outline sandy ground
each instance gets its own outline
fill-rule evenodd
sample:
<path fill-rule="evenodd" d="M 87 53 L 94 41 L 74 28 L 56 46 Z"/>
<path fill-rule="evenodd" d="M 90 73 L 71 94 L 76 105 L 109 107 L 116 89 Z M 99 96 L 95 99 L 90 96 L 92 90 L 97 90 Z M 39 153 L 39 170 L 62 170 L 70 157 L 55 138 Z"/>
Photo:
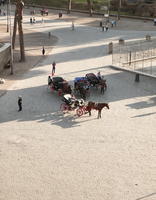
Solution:
<path fill-rule="evenodd" d="M 0 96 L 4 95 L 9 87 L 13 84 L 15 80 L 18 80 L 22 78 L 21 74 L 23 74 L 30 69 L 36 66 L 38 62 L 46 58 L 46 57 L 56 43 L 58 38 L 54 36 L 48 37 L 48 34 L 44 34 L 42 33 L 24 29 L 25 55 L 26 53 L 26 62 L 19 62 L 20 58 L 20 53 L 19 48 L 18 37 L 17 35 L 16 42 L 16 47 L 14 51 L 13 61 L 14 75 L 10 75 L 10 69 L 5 70 L 1 72 L 0 77 L 4 78 L 6 82 L 2 85 L 0 85 Z M 9 42 L 9 33 L 6 32 L 6 25 L 5 25 L 1 23 L 0 26 L 1 41 L 5 42 Z M 45 56 L 43 58 L 42 53 L 42 47 L 44 46 L 46 50 Z"/>
<path fill-rule="evenodd" d="M 49 51 L 48 55 L 37 63 L 34 68 L 25 73 L 20 80 L 16 81 L 0 99 L 0 200 L 9 200 L 49 200 L 53 199 L 60 200 L 105 200 L 155 200 L 156 196 L 156 144 L 156 138 L 155 134 L 156 130 L 155 121 L 156 111 L 156 80 L 142 76 L 139 83 L 134 82 L 135 75 L 110 68 L 111 58 L 108 54 L 107 44 L 111 41 L 117 41 L 121 36 L 127 39 L 134 39 L 144 37 L 147 31 L 121 30 L 111 30 L 107 33 L 103 33 L 99 28 L 86 26 L 76 25 L 75 31 L 71 31 L 71 22 L 57 19 L 55 14 L 52 19 L 45 18 L 45 24 L 38 23 L 31 27 L 28 22 L 30 16 L 25 16 L 23 24 L 26 30 L 33 31 L 38 31 L 45 35 L 50 31 L 59 39 L 52 51 Z M 108 89 L 104 95 L 100 95 L 99 91 L 92 89 L 90 99 L 99 102 L 108 102 L 110 106 L 110 110 L 103 110 L 102 115 L 102 119 L 97 120 L 97 114 L 94 110 L 91 117 L 85 115 L 79 118 L 72 112 L 64 115 L 60 110 L 61 98 L 55 93 L 51 93 L 47 88 L 47 77 L 51 70 L 51 64 L 54 59 L 57 63 L 56 68 L 56 75 L 62 76 L 71 83 L 75 76 L 84 76 L 87 72 L 92 72 L 96 73 L 100 70 L 107 80 L 108 84 Z M 17 99 L 18 95 L 23 95 L 23 112 L 17 112 Z M 152 36 L 156 32 L 148 31 Z"/>
<path fill-rule="evenodd" d="M 1 77 L 5 79 L 6 81 L 5 85 L 0 85 L 0 96 L 4 95 L 9 87 L 14 83 L 14 80 L 18 80 L 21 76 L 21 74 L 25 73 L 28 70 L 33 67 L 42 59 L 41 54 L 42 45 L 43 46 L 45 46 L 47 55 L 50 50 L 51 46 L 54 46 L 57 41 L 57 37 L 53 35 L 49 40 L 48 35 L 48 33 L 44 34 L 40 32 L 35 32 L 38 30 L 30 30 L 24 29 L 25 36 L 24 37 L 25 44 L 26 54 L 27 59 L 25 63 L 19 63 L 20 55 L 18 45 L 19 47 L 18 40 L 18 36 L 17 39 L 16 49 L 14 52 L 14 75 L 10 77 L 10 69 L 6 70 L 5 71 L 1 73 Z M 147 35 L 149 30 L 151 31 L 155 31 L 155 26 L 153 26 L 153 22 L 151 21 L 139 20 L 133 19 L 129 20 L 129 19 L 122 18 L 118 21 L 117 22 L 117 26 L 112 28 L 114 29 L 112 30 L 130 30 L 147 31 Z M 104 20 L 101 16 L 97 16 L 89 17 L 85 14 L 81 13 L 82 14 L 72 13 L 68 16 L 64 11 L 63 13 L 63 20 L 68 22 L 70 23 L 73 21 L 75 25 L 80 25 L 78 24 L 96 27 L 99 27 L 100 20 Z M 6 23 L 7 18 L 5 17 L 1 17 L 0 28 L 0 32 L 1 36 L 0 41 L 5 42 L 9 42 L 9 33 L 6 32 Z M 57 20 L 58 20 L 58 11 L 53 10 L 51 10 L 50 9 L 49 16 L 45 18 L 45 20 L 43 16 L 44 21 L 48 19 Z M 40 15 L 40 9 L 36 9 L 37 23 L 41 24 L 42 18 Z M 31 9 L 32 11 L 33 9 L 34 8 L 29 8 L 28 10 L 27 7 L 24 11 L 25 14 L 29 14 Z M 5 5 L 3 8 L 2 6 L 2 11 L 7 9 Z M 116 21 L 116 19 L 112 17 L 111 16 L 110 21 L 115 19 Z M 29 18 L 27 18 L 27 23 L 29 23 Z M 13 8 L 14 11 L 14 5 L 12 8 Z"/>

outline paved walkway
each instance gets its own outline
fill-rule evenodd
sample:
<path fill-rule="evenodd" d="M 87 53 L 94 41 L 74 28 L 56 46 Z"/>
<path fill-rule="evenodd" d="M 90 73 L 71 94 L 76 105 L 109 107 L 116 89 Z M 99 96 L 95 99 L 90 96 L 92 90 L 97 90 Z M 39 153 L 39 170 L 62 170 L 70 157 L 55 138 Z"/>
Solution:
<path fill-rule="evenodd" d="M 111 41 L 115 41 L 121 36 L 127 39 L 133 39 L 143 37 L 147 32 L 111 30 L 107 33 L 99 31 L 99 28 L 76 25 L 75 31 L 71 31 L 71 22 L 65 22 L 62 20 L 47 20 L 45 24 L 38 23 L 31 27 L 28 22 L 30 16 L 24 16 L 24 25 L 26 29 L 47 33 L 51 31 L 53 35 L 57 36 L 59 40 L 56 46 L 42 62 L 38 63 L 37 66 L 28 72 L 10 88 L 6 95 L 0 98 L 0 199 L 3 200 L 49 200 L 53 199 L 58 200 L 91 200 L 95 199 L 102 200 L 138 200 L 143 199 L 154 200 L 156 196 L 155 191 L 156 181 L 155 165 L 156 161 L 155 146 L 156 138 L 155 134 L 156 98 L 156 80 L 148 78 L 142 77 L 140 83 L 134 83 L 134 75 L 120 71 L 116 71 L 108 67 L 111 62 L 111 57 L 107 55 L 107 44 Z M 77 76 L 82 76 L 89 72 L 97 73 L 100 70 L 107 80 L 108 84 L 108 89 L 104 95 L 100 95 L 99 91 L 92 89 L 90 99 L 99 102 L 108 102 L 110 106 L 110 110 L 103 110 L 102 115 L 102 119 L 97 120 L 97 114 L 95 111 L 91 117 L 85 115 L 79 118 L 73 113 L 63 115 L 59 110 L 61 102 L 61 98 L 47 90 L 47 77 L 51 70 L 51 63 L 56 60 L 56 75 L 62 76 L 70 82 Z M 17 112 L 17 99 L 18 95 L 23 95 L 23 112 Z"/>

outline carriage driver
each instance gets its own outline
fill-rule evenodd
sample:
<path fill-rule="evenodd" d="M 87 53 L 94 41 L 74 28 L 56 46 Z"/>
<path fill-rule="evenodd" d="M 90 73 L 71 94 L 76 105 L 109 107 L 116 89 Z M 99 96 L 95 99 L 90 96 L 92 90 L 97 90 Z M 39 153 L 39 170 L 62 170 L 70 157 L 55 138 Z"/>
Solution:
<path fill-rule="evenodd" d="M 100 81 L 102 78 L 100 71 L 97 73 L 97 77 Z"/>

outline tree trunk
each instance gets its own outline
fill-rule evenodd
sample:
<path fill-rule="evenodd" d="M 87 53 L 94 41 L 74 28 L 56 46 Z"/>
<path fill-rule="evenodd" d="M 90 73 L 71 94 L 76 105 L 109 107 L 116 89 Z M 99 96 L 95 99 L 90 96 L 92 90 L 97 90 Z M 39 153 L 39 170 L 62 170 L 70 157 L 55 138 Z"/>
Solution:
<path fill-rule="evenodd" d="M 68 0 L 68 8 L 67 13 L 70 14 L 71 10 L 71 6 L 72 0 Z"/>
<path fill-rule="evenodd" d="M 13 31 L 12 42 L 12 47 L 14 50 L 15 46 L 16 35 L 17 29 L 17 9 L 15 10 L 14 23 Z"/>
<path fill-rule="evenodd" d="M 19 35 L 20 51 L 21 57 L 20 61 L 23 61 L 21 62 L 25 61 L 25 56 L 24 43 L 23 30 L 22 25 L 22 21 L 23 9 L 24 5 L 22 1 L 23 0 L 18 0 L 17 3 L 17 15 L 18 27 Z"/>
<path fill-rule="evenodd" d="M 87 0 L 89 12 L 90 16 L 92 16 L 92 4 L 91 0 Z"/>
<path fill-rule="evenodd" d="M 22 23 L 21 19 L 18 18 L 18 26 L 19 36 L 20 50 L 21 57 L 20 61 L 23 61 L 21 62 L 25 61 L 25 57 L 24 42 L 23 31 L 22 27 Z"/>

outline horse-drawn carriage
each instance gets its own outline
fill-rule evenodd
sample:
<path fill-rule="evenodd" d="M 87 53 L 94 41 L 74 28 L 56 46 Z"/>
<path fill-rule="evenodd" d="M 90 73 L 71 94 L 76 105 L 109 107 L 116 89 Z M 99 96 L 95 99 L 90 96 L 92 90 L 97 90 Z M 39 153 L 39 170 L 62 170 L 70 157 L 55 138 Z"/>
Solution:
<path fill-rule="evenodd" d="M 85 77 L 89 83 L 90 87 L 96 87 L 96 88 L 100 87 L 101 89 L 101 93 L 105 93 L 104 92 L 107 88 L 106 80 L 101 76 L 100 71 L 97 76 L 93 73 L 89 73 L 85 75 Z"/>
<path fill-rule="evenodd" d="M 44 9 L 44 8 L 40 10 L 41 15 L 44 16 L 42 15 L 47 15 L 48 17 L 48 9 Z"/>
<path fill-rule="evenodd" d="M 63 112 L 73 111 L 76 110 L 76 112 L 77 116 L 81 116 L 86 113 L 87 113 L 87 109 L 85 108 L 87 108 L 83 99 L 77 99 L 73 96 L 70 94 L 65 94 L 62 99 L 63 102 L 65 102 L 61 104 L 60 109 Z"/>
<path fill-rule="evenodd" d="M 81 95 L 79 96 L 85 100 L 87 95 L 88 97 L 90 94 L 90 90 L 88 89 L 90 89 L 88 80 L 84 77 L 76 77 L 74 80 L 74 91 L 75 93 Z"/>
<path fill-rule="evenodd" d="M 48 76 L 48 86 L 50 87 L 51 91 L 57 91 L 59 96 L 63 95 L 64 94 L 71 94 L 72 92 L 71 86 L 70 86 L 68 82 L 61 77 L 58 77 Z"/>
<path fill-rule="evenodd" d="M 94 109 L 98 111 L 98 118 L 101 118 L 101 112 L 104 107 L 107 107 L 105 108 L 109 109 L 109 107 L 108 103 L 97 103 L 90 101 L 87 103 L 85 103 L 83 99 L 77 99 L 70 94 L 66 94 L 65 96 L 64 94 L 62 101 L 65 102 L 61 104 L 60 109 L 63 112 L 73 111 L 76 110 L 77 117 L 78 115 L 79 117 L 85 114 L 89 113 L 89 116 L 91 116 L 91 110 Z"/>
<path fill-rule="evenodd" d="M 35 15 L 35 10 L 31 10 L 30 13 L 30 15 Z"/>

